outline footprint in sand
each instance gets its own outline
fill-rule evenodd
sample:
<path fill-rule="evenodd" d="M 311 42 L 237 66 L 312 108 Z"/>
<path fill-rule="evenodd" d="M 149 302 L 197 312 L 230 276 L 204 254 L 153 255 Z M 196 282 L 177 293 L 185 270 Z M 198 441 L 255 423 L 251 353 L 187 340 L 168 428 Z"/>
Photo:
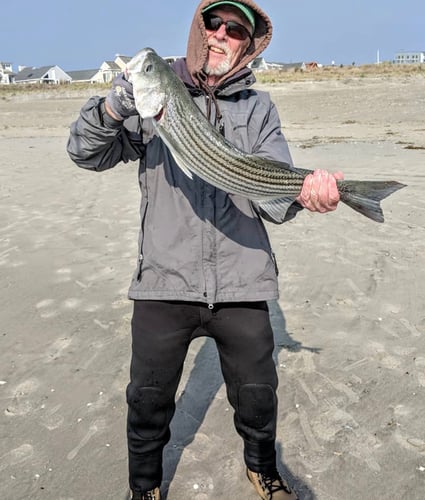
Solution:
<path fill-rule="evenodd" d="M 66 299 L 59 304 L 55 299 L 48 298 L 41 301 L 36 304 L 36 307 L 39 311 L 40 317 L 45 319 L 54 317 L 58 315 L 60 310 L 70 310 L 78 308 L 81 304 L 81 299 L 71 297 L 71 298 Z"/>
<path fill-rule="evenodd" d="M 48 298 L 37 303 L 36 306 L 37 310 L 39 310 L 40 317 L 45 318 L 50 318 L 56 316 L 58 313 L 57 309 L 54 308 L 56 302 L 54 299 Z"/>
<path fill-rule="evenodd" d="M 62 283 L 69 282 L 71 279 L 72 270 L 68 268 L 61 268 L 56 270 L 56 273 L 57 277 L 55 281 L 57 283 Z"/>
<path fill-rule="evenodd" d="M 62 425 L 64 421 L 64 417 L 58 413 L 62 405 L 63 404 L 59 404 L 46 411 L 40 418 L 41 423 L 46 429 L 50 430 L 54 430 L 58 428 Z"/>
<path fill-rule="evenodd" d="M 370 351 L 373 357 L 373 359 L 377 359 L 381 366 L 386 368 L 395 370 L 400 369 L 401 361 L 387 352 L 385 347 L 383 344 L 376 342 L 369 342 Z"/>
<path fill-rule="evenodd" d="M 416 357 L 415 362 L 415 364 L 417 372 L 416 372 L 419 384 L 423 387 L 425 387 L 425 357 Z"/>
<path fill-rule="evenodd" d="M 68 460 L 72 460 L 76 457 L 79 452 L 90 440 L 97 432 L 103 432 L 106 428 L 106 423 L 104 420 L 100 419 L 94 422 L 90 425 L 89 429 L 78 445 L 72 450 L 68 453 L 67 458 Z"/>
<path fill-rule="evenodd" d="M 27 414 L 33 410 L 33 404 L 29 398 L 32 392 L 34 392 L 40 385 L 38 379 L 29 379 L 16 386 L 13 396 L 13 400 L 7 407 L 4 413 L 7 416 L 21 416 Z"/>
<path fill-rule="evenodd" d="M 61 307 L 63 309 L 74 309 L 78 308 L 81 304 L 81 299 L 72 297 L 67 299 L 62 302 Z"/>
<path fill-rule="evenodd" d="M 54 341 L 49 347 L 46 351 L 46 361 L 47 363 L 55 360 L 61 356 L 63 352 L 67 349 L 72 342 L 71 338 L 61 338 Z"/>
<path fill-rule="evenodd" d="M 23 444 L 16 449 L 11 450 L 0 457 L 0 472 L 1 472 L 11 466 L 14 466 L 23 462 L 29 459 L 33 456 L 34 452 L 33 447 L 29 444 Z"/>

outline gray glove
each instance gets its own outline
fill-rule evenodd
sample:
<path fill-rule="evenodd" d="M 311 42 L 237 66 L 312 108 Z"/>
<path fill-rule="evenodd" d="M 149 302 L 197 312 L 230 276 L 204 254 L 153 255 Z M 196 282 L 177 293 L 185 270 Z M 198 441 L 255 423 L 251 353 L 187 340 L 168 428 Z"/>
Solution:
<path fill-rule="evenodd" d="M 133 86 L 125 77 L 124 73 L 121 73 L 112 80 L 112 87 L 106 97 L 106 101 L 114 113 L 123 120 L 133 115 L 137 115 L 138 113 L 136 109 L 133 93 Z"/>

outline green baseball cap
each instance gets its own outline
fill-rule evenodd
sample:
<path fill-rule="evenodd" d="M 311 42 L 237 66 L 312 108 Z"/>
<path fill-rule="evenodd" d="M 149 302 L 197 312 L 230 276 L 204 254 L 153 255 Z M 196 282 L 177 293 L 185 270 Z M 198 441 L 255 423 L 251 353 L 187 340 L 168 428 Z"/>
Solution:
<path fill-rule="evenodd" d="M 215 7 L 222 5 L 230 5 L 236 7 L 241 10 L 255 31 L 255 16 L 253 10 L 249 7 L 239 2 L 229 1 L 219 1 L 207 6 L 201 12 L 204 13 Z"/>

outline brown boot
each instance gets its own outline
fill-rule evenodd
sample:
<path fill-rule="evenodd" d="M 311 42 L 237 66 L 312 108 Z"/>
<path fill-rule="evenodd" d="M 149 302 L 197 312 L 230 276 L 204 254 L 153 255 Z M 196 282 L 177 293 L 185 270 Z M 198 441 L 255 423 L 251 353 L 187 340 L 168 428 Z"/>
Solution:
<path fill-rule="evenodd" d="M 257 473 L 247 469 L 247 475 L 261 499 L 266 500 L 298 500 L 298 496 L 288 485 L 286 481 L 282 479 L 277 469 L 273 474 L 269 475 L 261 473 Z"/>
<path fill-rule="evenodd" d="M 131 500 L 161 500 L 160 490 L 158 487 L 148 491 L 141 493 L 143 492 L 132 492 L 131 496 Z"/>

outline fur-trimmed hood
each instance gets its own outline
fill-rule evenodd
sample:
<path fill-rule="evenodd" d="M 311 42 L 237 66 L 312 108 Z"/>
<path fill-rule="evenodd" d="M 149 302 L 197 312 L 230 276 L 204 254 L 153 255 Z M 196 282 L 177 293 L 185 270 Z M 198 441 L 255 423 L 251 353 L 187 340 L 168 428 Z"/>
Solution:
<path fill-rule="evenodd" d="M 199 85 L 200 81 L 205 79 L 202 77 L 203 71 L 202 71 L 208 56 L 208 42 L 203 19 L 202 12 L 204 8 L 216 2 L 218 0 L 202 0 L 196 9 L 190 30 L 187 49 L 186 62 L 188 70 L 194 82 Z M 237 66 L 233 68 L 230 72 L 223 76 L 223 81 L 228 79 L 240 70 L 245 67 L 267 48 L 271 40 L 272 34 L 272 24 L 270 18 L 251 0 L 237 0 L 241 3 L 251 8 L 255 14 L 256 24 L 252 42 L 247 52 Z"/>

